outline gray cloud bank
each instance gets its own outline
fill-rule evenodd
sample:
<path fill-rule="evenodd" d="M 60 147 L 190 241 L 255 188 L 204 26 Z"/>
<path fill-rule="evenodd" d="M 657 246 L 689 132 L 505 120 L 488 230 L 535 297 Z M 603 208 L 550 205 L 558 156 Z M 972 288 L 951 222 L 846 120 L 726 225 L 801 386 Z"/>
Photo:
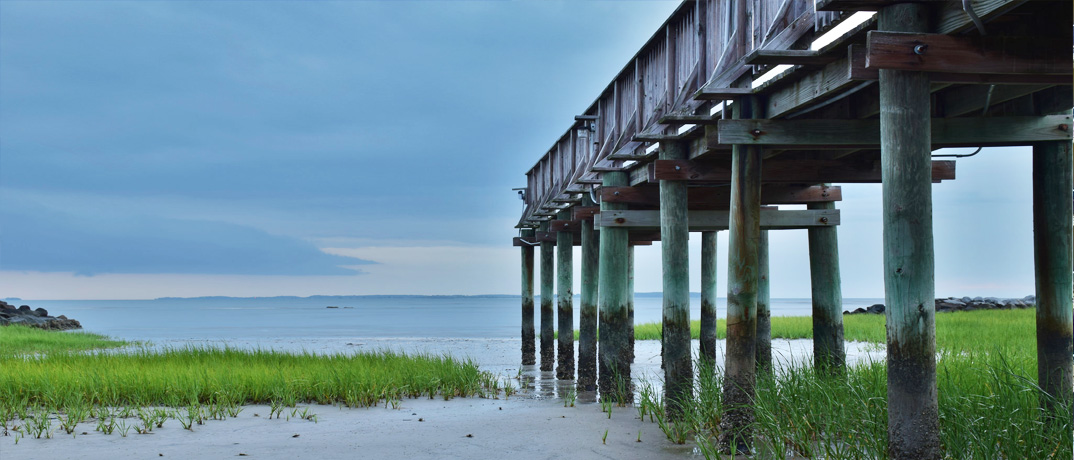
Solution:
<path fill-rule="evenodd" d="M 376 263 L 362 259 L 326 254 L 312 244 L 299 239 L 274 235 L 251 227 L 226 223 L 143 216 L 121 216 L 77 214 L 41 210 L 29 211 L 9 206 L 0 208 L 0 220 L 3 224 L 0 236 L 0 269 L 9 270 L 55 272 L 73 272 L 83 275 L 106 273 L 151 273 L 273 275 L 355 275 L 358 271 L 343 267 Z"/>

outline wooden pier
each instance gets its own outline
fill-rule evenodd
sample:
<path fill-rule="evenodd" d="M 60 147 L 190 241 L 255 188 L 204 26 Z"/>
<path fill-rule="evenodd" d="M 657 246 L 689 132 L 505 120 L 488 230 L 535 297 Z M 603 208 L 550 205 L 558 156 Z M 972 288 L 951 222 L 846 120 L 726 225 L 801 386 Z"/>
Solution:
<path fill-rule="evenodd" d="M 812 290 L 815 367 L 833 375 L 845 370 L 837 230 L 842 183 L 882 183 L 883 242 L 887 335 L 889 453 L 892 458 L 940 458 L 936 384 L 932 185 L 955 178 L 955 161 L 933 159 L 933 150 L 945 147 L 1032 146 L 1039 386 L 1060 401 L 1074 401 L 1074 319 L 1072 261 L 1072 2 L 1044 0 L 699 0 L 683 2 L 583 113 L 565 122 L 566 130 L 526 173 L 525 206 L 515 244 L 522 247 L 522 363 L 534 363 L 533 246 L 540 246 L 540 369 L 553 370 L 553 278 L 558 272 L 560 329 L 558 379 L 576 378 L 581 388 L 598 387 L 605 395 L 631 378 L 633 245 L 661 241 L 664 297 L 663 312 L 665 390 L 668 414 L 675 417 L 678 401 L 691 397 L 693 352 L 711 360 L 715 356 L 716 232 L 728 231 L 728 330 L 721 446 L 726 451 L 749 452 L 754 441 L 749 430 L 757 374 L 770 368 L 767 263 L 781 256 L 767 251 L 768 231 L 808 230 Z M 702 337 L 700 351 L 690 349 L 687 239 L 692 231 L 702 235 Z M 571 249 L 582 244 L 579 363 L 573 362 Z M 787 210 L 783 205 L 805 205 L 806 209 Z M 839 25 L 859 22 L 842 33 Z"/>

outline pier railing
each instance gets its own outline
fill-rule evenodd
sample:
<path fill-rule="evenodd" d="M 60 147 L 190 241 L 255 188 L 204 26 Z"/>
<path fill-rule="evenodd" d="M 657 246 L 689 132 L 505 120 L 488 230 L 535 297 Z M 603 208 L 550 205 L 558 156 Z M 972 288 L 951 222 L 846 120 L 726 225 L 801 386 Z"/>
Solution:
<path fill-rule="evenodd" d="M 589 185 L 600 183 L 596 174 L 601 166 L 612 167 L 642 153 L 649 144 L 635 138 L 639 135 L 659 135 L 669 127 L 659 122 L 665 114 L 698 111 L 710 103 L 694 99 L 701 87 L 729 83 L 754 68 L 745 63 L 746 56 L 756 49 L 789 49 L 803 38 L 832 27 L 844 16 L 838 12 L 816 11 L 813 2 L 797 0 L 684 1 L 595 100 L 527 173 L 524 214 L 519 226 L 532 228 L 537 222 L 550 219 L 563 204 L 579 200 L 575 195 L 589 190 Z"/>

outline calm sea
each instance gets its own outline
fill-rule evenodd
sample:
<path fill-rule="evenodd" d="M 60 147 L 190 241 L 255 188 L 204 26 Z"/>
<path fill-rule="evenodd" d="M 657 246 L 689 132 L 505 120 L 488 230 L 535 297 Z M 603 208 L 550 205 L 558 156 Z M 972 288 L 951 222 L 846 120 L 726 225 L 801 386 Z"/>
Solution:
<path fill-rule="evenodd" d="M 10 302 L 46 308 L 52 315 L 65 315 L 81 322 L 85 330 L 124 339 L 146 341 L 227 341 L 272 343 L 281 340 L 319 340 L 457 338 L 510 339 L 519 337 L 521 317 L 519 296 L 314 296 L 309 297 L 232 298 L 224 297 L 190 298 L 167 298 L 151 300 L 43 300 Z M 637 323 L 660 321 L 662 304 L 659 295 L 639 294 L 635 302 L 635 319 Z M 772 316 L 809 316 L 811 308 L 810 299 L 772 299 Z M 878 303 L 883 299 L 844 299 L 844 310 Z M 700 318 L 700 296 L 693 294 L 690 317 Z M 725 316 L 725 299 L 720 298 L 718 308 L 719 317 Z M 576 326 L 578 310 L 576 298 L 575 317 Z"/>
<path fill-rule="evenodd" d="M 469 359 L 496 376 L 524 375 L 533 384 L 526 397 L 553 398 L 569 390 L 569 381 L 556 380 L 554 372 L 542 372 L 535 366 L 520 366 L 520 298 L 516 296 L 316 296 L 312 297 L 231 298 L 170 298 L 150 300 L 113 300 L 11 301 L 16 305 L 26 304 L 47 309 L 51 315 L 64 315 L 79 320 L 86 330 L 160 349 L 202 346 L 273 350 L 302 353 L 329 354 L 390 350 L 398 352 L 444 354 Z M 638 341 L 631 374 L 659 385 L 661 375 L 659 342 Z M 658 294 L 638 294 L 635 303 L 635 320 L 640 323 L 660 321 L 663 301 Z M 772 310 L 774 316 L 807 316 L 811 311 L 810 299 L 773 299 Z M 775 355 L 785 358 L 809 359 L 809 343 L 773 343 Z M 868 350 L 848 342 L 848 360 L 872 359 Z M 882 299 L 844 299 L 844 310 L 880 303 Z M 692 295 L 692 318 L 700 318 L 700 296 Z M 725 299 L 719 299 L 718 314 L 725 317 Z M 695 339 L 691 344 L 696 354 L 699 345 Z M 579 398 L 595 401 L 593 394 Z"/>

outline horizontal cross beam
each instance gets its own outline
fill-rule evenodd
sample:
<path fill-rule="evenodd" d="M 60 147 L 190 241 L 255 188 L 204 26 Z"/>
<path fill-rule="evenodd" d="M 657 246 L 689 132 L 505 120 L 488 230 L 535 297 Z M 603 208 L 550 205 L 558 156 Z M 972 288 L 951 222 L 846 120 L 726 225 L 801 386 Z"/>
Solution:
<path fill-rule="evenodd" d="M 512 240 L 512 246 L 518 247 L 523 246 L 534 246 L 544 242 L 556 243 L 556 232 L 537 232 L 535 236 L 531 237 L 514 237 Z M 630 234 L 628 243 L 633 246 L 644 246 L 651 245 L 652 241 L 659 240 L 659 235 L 651 232 L 640 232 L 637 234 Z M 573 246 L 581 246 L 581 241 L 576 237 L 573 242 Z"/>
<path fill-rule="evenodd" d="M 862 148 L 880 148 L 880 121 L 876 119 L 817 119 L 757 120 L 741 119 L 720 121 L 718 128 L 718 144 L 740 144 L 773 146 L 782 149 Z M 1067 115 L 1041 116 L 958 118 L 932 118 L 932 149 L 948 147 L 965 147 L 1027 145 L 1035 142 L 1071 140 L 1071 116 Z"/>
<path fill-rule="evenodd" d="M 835 183 L 881 183 L 881 172 L 877 164 L 852 162 L 836 160 L 798 159 L 788 160 L 777 159 L 762 162 L 762 182 L 772 183 L 774 182 L 808 184 Z M 648 165 L 648 181 L 653 182 L 661 180 L 682 180 L 719 183 L 731 183 L 731 165 L 687 160 L 656 160 Z M 932 182 L 955 179 L 955 161 L 932 161 Z"/>
<path fill-rule="evenodd" d="M 966 73 L 948 72 L 929 72 L 930 82 L 937 84 L 967 84 L 990 85 L 1031 85 L 1035 84 L 1052 85 L 1072 85 L 1072 79 L 1070 75 L 1054 74 L 1028 74 L 1024 73 L 1012 74 Z M 849 80 L 862 81 L 870 80 L 874 81 L 879 79 L 879 69 L 875 67 L 866 67 L 868 53 L 864 45 L 853 44 L 849 46 L 848 51 L 849 66 L 848 73 Z"/>
<path fill-rule="evenodd" d="M 840 221 L 839 209 L 803 210 L 790 210 L 762 209 L 760 213 L 761 228 L 770 230 L 827 227 L 838 225 Z M 660 228 L 660 212 L 652 210 L 623 210 L 621 211 L 605 211 L 598 215 L 595 222 L 599 227 Z M 688 211 L 688 219 L 689 231 L 714 231 L 729 229 L 729 211 Z"/>
<path fill-rule="evenodd" d="M 761 200 L 762 204 L 803 204 L 817 202 L 841 201 L 841 188 L 837 186 L 808 186 L 785 184 L 769 184 L 762 187 Z M 659 189 L 654 186 L 642 186 L 638 187 L 605 187 L 601 189 L 601 201 L 611 203 L 623 203 L 647 206 L 660 206 Z M 692 187 L 687 189 L 689 209 L 729 209 L 731 191 L 730 187 Z"/>
<path fill-rule="evenodd" d="M 866 68 L 871 68 L 916 71 L 979 74 L 1043 74 L 1072 76 L 1071 53 L 1071 43 L 1069 37 L 1061 40 L 1044 37 L 1013 37 L 1007 36 L 966 38 L 940 34 L 870 31 L 867 38 Z"/>

